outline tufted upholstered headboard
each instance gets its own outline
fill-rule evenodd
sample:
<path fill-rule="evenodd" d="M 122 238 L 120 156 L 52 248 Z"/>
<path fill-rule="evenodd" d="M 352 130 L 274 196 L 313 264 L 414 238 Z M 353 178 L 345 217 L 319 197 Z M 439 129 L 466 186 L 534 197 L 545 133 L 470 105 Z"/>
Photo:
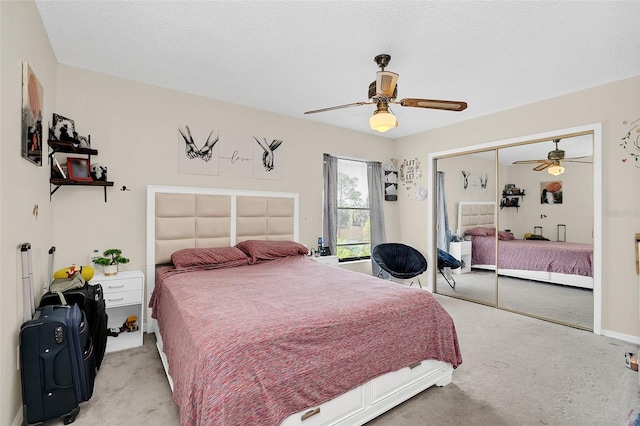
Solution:
<path fill-rule="evenodd" d="M 146 264 L 147 278 L 147 305 L 155 284 L 155 270 L 157 265 L 171 262 L 171 253 L 184 248 L 232 246 L 239 242 L 251 239 L 264 240 L 288 240 L 299 241 L 299 197 L 297 193 L 179 187 L 147 186 L 147 260 Z M 155 326 L 148 311 L 147 319 L 148 331 L 152 332 Z"/>
<path fill-rule="evenodd" d="M 465 202 L 459 202 L 458 209 L 457 236 L 463 236 L 466 230 L 478 227 L 496 227 L 495 216 L 496 202 L 481 201 L 473 201 Z"/>

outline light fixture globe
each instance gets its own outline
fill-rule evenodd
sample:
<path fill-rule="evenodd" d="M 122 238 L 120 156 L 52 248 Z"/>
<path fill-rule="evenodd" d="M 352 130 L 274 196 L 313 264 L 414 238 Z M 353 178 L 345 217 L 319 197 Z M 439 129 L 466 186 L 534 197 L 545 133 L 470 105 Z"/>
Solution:
<path fill-rule="evenodd" d="M 376 111 L 373 116 L 369 119 L 370 127 L 374 130 L 381 132 L 385 132 L 397 126 L 397 122 L 396 117 L 392 114 L 386 111 Z"/>
<path fill-rule="evenodd" d="M 549 174 L 556 176 L 560 175 L 564 173 L 565 169 L 564 167 L 558 164 L 557 164 L 550 166 L 547 170 Z"/>

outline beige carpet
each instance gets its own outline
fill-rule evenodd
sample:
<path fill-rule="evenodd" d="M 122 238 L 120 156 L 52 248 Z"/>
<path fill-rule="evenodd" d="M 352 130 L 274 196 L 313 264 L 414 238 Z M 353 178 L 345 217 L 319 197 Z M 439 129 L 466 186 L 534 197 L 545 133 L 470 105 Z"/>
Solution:
<path fill-rule="evenodd" d="M 502 308 L 541 317 L 587 329 L 593 330 L 593 308 L 594 302 L 592 290 L 509 277 L 500 276 L 499 280 L 497 297 L 498 305 Z M 437 293 L 458 297 L 468 300 L 477 301 L 492 305 L 496 303 L 496 295 L 495 272 L 473 269 L 471 273 L 456 275 L 452 275 L 457 284 L 454 291 L 439 273 L 436 277 Z"/>
<path fill-rule="evenodd" d="M 583 331 L 444 296 L 436 295 L 438 299 L 454 318 L 464 362 L 454 373 L 453 382 L 443 388 L 432 387 L 369 423 L 376 426 L 453 425 L 623 425 L 630 411 L 640 405 L 640 388 L 638 384 L 638 373 L 625 367 L 624 352 L 638 350 L 635 345 Z M 81 404 L 81 411 L 75 423 L 79 426 L 126 425 L 179 425 L 178 409 L 173 402 L 152 335 L 146 335 L 143 347 L 106 355 L 103 366 L 98 375 L 93 398 L 89 402 Z M 62 425 L 60 419 L 45 425 Z"/>

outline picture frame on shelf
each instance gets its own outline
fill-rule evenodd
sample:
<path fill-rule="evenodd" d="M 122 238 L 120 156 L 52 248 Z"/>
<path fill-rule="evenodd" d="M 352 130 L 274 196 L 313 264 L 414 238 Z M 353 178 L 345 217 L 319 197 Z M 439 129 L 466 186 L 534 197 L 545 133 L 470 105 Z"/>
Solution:
<path fill-rule="evenodd" d="M 60 141 L 77 142 L 77 138 L 78 136 L 75 130 L 75 124 L 73 120 L 53 112 L 52 125 L 50 135 L 50 140 Z"/>
<path fill-rule="evenodd" d="M 68 171 L 69 179 L 73 181 L 87 182 L 91 182 L 94 180 L 91 176 L 91 168 L 89 160 L 85 158 L 68 157 L 67 159 Z"/>
<path fill-rule="evenodd" d="M 505 195 L 513 195 L 515 187 L 515 184 L 505 184 L 505 186 L 504 191 Z"/>
<path fill-rule="evenodd" d="M 66 163 L 62 164 L 59 162 L 55 156 L 53 156 L 53 162 L 55 163 L 55 167 L 53 163 L 52 166 L 52 175 L 59 178 L 67 179 L 67 174 L 68 172 Z"/>
<path fill-rule="evenodd" d="M 82 148 L 90 149 L 91 148 L 90 139 L 90 135 L 88 136 L 78 136 L 78 139 L 79 147 Z"/>

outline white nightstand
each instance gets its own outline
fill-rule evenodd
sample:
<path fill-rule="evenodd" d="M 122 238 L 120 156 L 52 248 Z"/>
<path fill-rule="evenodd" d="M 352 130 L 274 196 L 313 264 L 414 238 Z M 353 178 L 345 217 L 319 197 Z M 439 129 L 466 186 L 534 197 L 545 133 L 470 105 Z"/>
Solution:
<path fill-rule="evenodd" d="M 335 254 L 330 256 L 320 256 L 316 257 L 314 256 L 310 256 L 308 257 L 315 261 L 321 263 L 331 266 L 338 266 L 339 263 L 338 258 Z"/>
<path fill-rule="evenodd" d="M 106 352 L 111 352 L 141 346 L 143 342 L 142 326 L 144 306 L 143 302 L 144 276 L 142 272 L 138 270 L 122 271 L 112 276 L 106 276 L 102 274 L 96 274 L 91 281 L 93 284 L 98 283 L 102 285 L 108 318 L 108 328 L 120 328 L 129 316 L 137 314 L 139 330 L 130 332 L 123 331 L 116 337 L 108 336 Z"/>
<path fill-rule="evenodd" d="M 456 269 L 452 269 L 452 273 L 456 274 L 460 274 L 467 273 L 471 271 L 471 263 L 472 245 L 471 241 L 462 241 L 460 242 L 450 242 L 449 249 L 449 253 L 455 258 L 463 262 L 463 266 Z"/>

